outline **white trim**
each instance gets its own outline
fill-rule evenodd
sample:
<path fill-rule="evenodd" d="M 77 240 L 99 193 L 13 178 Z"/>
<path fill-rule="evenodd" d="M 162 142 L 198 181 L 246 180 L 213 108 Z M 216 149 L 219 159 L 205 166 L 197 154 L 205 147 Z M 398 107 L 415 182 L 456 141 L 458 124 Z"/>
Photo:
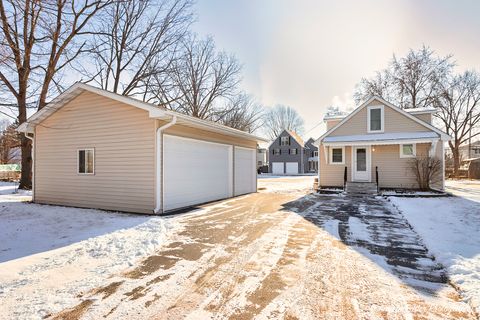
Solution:
<path fill-rule="evenodd" d="M 390 103 L 383 99 L 377 96 L 373 95 L 362 104 L 354 110 L 340 122 L 329 130 L 316 140 L 316 144 L 319 145 L 323 138 L 329 135 L 344 124 L 346 122 L 361 110 L 368 105 L 373 101 L 376 100 L 398 112 L 404 115 L 408 118 L 439 134 L 443 141 L 447 141 L 452 139 L 450 136 L 441 130 L 423 121 L 411 114 Z"/>
<path fill-rule="evenodd" d="M 171 121 L 160 127 L 156 129 L 155 135 L 156 137 L 156 144 L 155 142 L 156 150 L 156 187 L 155 196 L 156 202 L 154 210 L 155 214 L 163 213 L 164 185 L 164 176 L 163 171 L 164 167 L 163 154 L 163 136 L 162 131 L 175 124 L 178 119 L 174 116 Z"/>
<path fill-rule="evenodd" d="M 352 146 L 351 150 L 352 156 L 351 171 L 352 169 L 351 179 L 352 181 L 357 182 L 371 182 L 372 178 L 371 165 L 371 146 Z M 356 173 L 356 149 L 358 148 L 365 148 L 366 150 L 366 162 L 367 180 L 361 179 L 357 179 L 355 175 Z"/>
<path fill-rule="evenodd" d="M 329 164 L 332 165 L 344 165 L 345 163 L 345 147 L 343 146 L 341 147 L 330 147 L 329 150 Z M 341 149 L 342 151 L 342 162 L 333 162 L 333 149 Z"/>
<path fill-rule="evenodd" d="M 77 148 L 77 175 L 95 175 L 95 148 Z M 84 173 L 79 172 L 80 167 L 79 166 L 79 162 L 80 158 L 79 155 L 80 151 L 85 151 L 85 160 L 84 158 L 85 164 L 85 171 L 87 168 L 86 163 L 87 159 L 86 155 L 86 151 L 92 151 L 93 153 L 93 165 L 92 172 L 82 172 Z"/>
<path fill-rule="evenodd" d="M 399 144 L 399 148 L 400 158 L 415 158 L 416 156 L 416 143 L 405 143 L 403 144 Z M 412 155 L 408 155 L 404 154 L 403 146 L 405 145 L 412 145 L 413 153 Z"/>
<path fill-rule="evenodd" d="M 377 105 L 373 106 L 368 106 L 367 109 L 367 132 L 370 133 L 383 133 L 385 128 L 385 124 L 384 107 L 383 105 Z M 371 127 L 371 110 L 376 110 L 379 109 L 381 110 L 381 126 L 380 130 L 372 130 Z"/>

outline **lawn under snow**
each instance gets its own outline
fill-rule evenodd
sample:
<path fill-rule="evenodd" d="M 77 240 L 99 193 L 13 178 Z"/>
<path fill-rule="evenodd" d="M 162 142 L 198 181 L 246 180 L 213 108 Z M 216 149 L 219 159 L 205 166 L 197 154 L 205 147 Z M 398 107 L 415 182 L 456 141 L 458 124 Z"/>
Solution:
<path fill-rule="evenodd" d="M 139 259 L 151 254 L 164 242 L 168 229 L 174 227 L 174 223 L 160 217 L 124 214 L 88 209 L 69 208 L 57 206 L 39 205 L 21 201 L 29 200 L 28 192 L 13 194 L 15 187 L 10 183 L 0 183 L 0 302 L 1 306 L 0 319 L 2 313 L 24 318 L 27 314 L 34 318 L 40 318 L 49 312 L 61 310 L 71 305 L 76 293 L 89 290 L 103 284 L 111 275 L 132 265 Z"/>
<path fill-rule="evenodd" d="M 480 313 L 480 202 L 469 199 L 458 197 L 426 198 L 396 198 L 391 198 L 392 203 L 400 209 L 413 227 L 424 240 L 430 251 L 435 255 L 439 262 L 446 266 L 452 283 L 459 288 L 466 300 Z"/>

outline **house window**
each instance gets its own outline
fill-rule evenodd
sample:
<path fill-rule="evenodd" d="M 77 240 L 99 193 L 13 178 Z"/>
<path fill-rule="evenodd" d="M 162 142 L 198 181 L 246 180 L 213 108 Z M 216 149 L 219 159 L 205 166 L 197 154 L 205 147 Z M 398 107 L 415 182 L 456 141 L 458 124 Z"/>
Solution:
<path fill-rule="evenodd" d="M 291 149 L 290 154 L 295 155 L 297 154 L 297 149 L 295 148 L 293 149 Z"/>
<path fill-rule="evenodd" d="M 344 151 L 345 151 L 344 147 L 333 147 L 331 148 L 330 149 L 330 164 L 344 164 Z"/>
<path fill-rule="evenodd" d="M 283 136 L 285 137 L 281 137 L 281 146 L 291 145 L 290 144 L 290 137 L 288 136 Z"/>
<path fill-rule="evenodd" d="M 383 106 L 372 106 L 367 108 L 367 122 L 368 130 L 366 130 L 370 133 L 378 132 L 383 132 L 384 130 L 384 110 Z"/>
<path fill-rule="evenodd" d="M 279 149 L 274 149 L 273 151 L 273 155 L 280 155 L 281 154 L 281 150 Z"/>
<path fill-rule="evenodd" d="M 314 151 L 313 154 L 314 157 L 318 157 L 318 151 Z"/>
<path fill-rule="evenodd" d="M 403 158 L 411 158 L 416 156 L 416 144 L 401 144 L 400 147 L 400 157 Z"/>
<path fill-rule="evenodd" d="M 78 151 L 78 174 L 94 174 L 94 149 L 81 149 L 79 150 Z"/>
<path fill-rule="evenodd" d="M 262 161 L 258 161 L 258 166 L 262 166 Z"/>

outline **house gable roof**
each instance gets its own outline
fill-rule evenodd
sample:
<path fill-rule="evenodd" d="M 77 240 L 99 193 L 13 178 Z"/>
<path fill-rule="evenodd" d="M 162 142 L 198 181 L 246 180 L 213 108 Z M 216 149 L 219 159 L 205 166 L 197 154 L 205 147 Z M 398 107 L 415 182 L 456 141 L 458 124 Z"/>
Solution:
<path fill-rule="evenodd" d="M 285 133 L 286 133 L 292 137 L 301 147 L 305 147 L 305 143 L 302 139 L 296 132 L 292 131 L 293 130 L 284 129 L 276 138 L 272 140 L 268 147 L 270 150 L 270 148 L 275 142 L 275 141 Z"/>
<path fill-rule="evenodd" d="M 65 91 L 54 99 L 43 108 L 27 119 L 27 121 L 18 127 L 16 131 L 23 132 L 33 132 L 33 128 L 83 92 L 90 92 L 146 111 L 149 113 L 149 117 L 152 118 L 170 121 L 174 117 L 178 118 L 177 123 L 227 135 L 255 140 L 258 142 L 267 142 L 268 140 L 240 130 L 229 127 L 210 121 L 197 118 L 141 101 L 135 98 L 123 96 L 118 94 L 82 83 L 78 82 L 70 87 Z"/>
<path fill-rule="evenodd" d="M 442 140 L 449 140 L 452 138 L 441 130 L 423 121 L 409 113 L 396 106 L 392 104 L 380 97 L 374 95 L 368 99 L 344 118 L 337 124 L 329 130 L 316 140 L 316 144 L 318 144 L 326 137 L 332 133 L 344 124 L 361 110 L 366 107 L 372 102 L 376 100 L 388 107 L 398 112 L 413 121 L 436 133 L 440 136 Z"/>

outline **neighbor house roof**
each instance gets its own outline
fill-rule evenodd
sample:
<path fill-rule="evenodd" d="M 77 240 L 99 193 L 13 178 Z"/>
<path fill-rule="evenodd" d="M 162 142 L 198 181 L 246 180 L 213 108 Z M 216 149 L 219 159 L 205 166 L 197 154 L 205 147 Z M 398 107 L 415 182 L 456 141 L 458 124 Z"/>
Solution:
<path fill-rule="evenodd" d="M 444 140 L 450 140 L 451 138 L 448 134 L 426 122 L 421 120 L 410 113 L 390 103 L 382 98 L 378 96 L 373 95 L 348 115 L 344 118 L 337 124 L 317 139 L 316 143 L 318 144 L 327 137 L 338 128 L 340 127 L 361 110 L 371 103 L 372 101 L 376 100 L 380 102 L 386 106 L 400 113 L 411 120 L 418 123 L 434 132 Z M 375 136 L 370 134 L 366 136 Z M 431 112 L 426 110 L 425 110 L 425 112 Z"/>
<path fill-rule="evenodd" d="M 266 142 L 268 140 L 240 130 L 235 129 L 210 121 L 201 119 L 163 108 L 152 104 L 146 103 L 134 98 L 124 96 L 105 90 L 88 85 L 83 83 L 77 82 L 61 94 L 54 99 L 39 111 L 28 118 L 26 122 L 20 125 L 17 130 L 21 132 L 32 132 L 36 125 L 40 123 L 80 94 L 84 92 L 91 92 L 143 110 L 148 112 L 150 118 L 170 121 L 175 116 L 178 124 L 233 136 L 255 140 L 258 142 Z"/>
<path fill-rule="evenodd" d="M 302 138 L 294 131 L 290 130 L 286 130 L 297 142 L 298 144 L 299 142 L 300 146 L 304 147 L 305 145 L 305 144 Z"/>

